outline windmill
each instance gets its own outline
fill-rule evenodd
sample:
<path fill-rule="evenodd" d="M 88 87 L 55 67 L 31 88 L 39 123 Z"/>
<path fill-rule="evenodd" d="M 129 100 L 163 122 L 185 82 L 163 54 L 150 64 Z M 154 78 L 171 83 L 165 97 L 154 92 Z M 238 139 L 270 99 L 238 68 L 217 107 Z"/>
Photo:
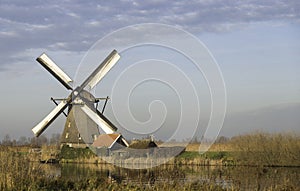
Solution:
<path fill-rule="evenodd" d="M 105 134 L 111 134 L 118 130 L 103 114 L 104 109 L 109 97 L 105 98 L 105 103 L 102 112 L 98 111 L 97 107 L 95 107 L 95 103 L 97 103 L 104 98 L 95 98 L 92 94 L 85 90 L 94 88 L 103 77 L 107 74 L 120 58 L 120 56 L 116 50 L 113 50 L 97 68 L 86 79 L 80 86 L 73 88 L 71 84 L 73 80 L 64 72 L 44 53 L 39 56 L 36 60 L 47 70 L 71 92 L 67 98 L 63 99 L 51 99 L 57 106 L 39 123 L 32 129 L 33 132 L 36 137 L 40 136 L 55 119 L 62 113 L 66 115 L 67 119 L 61 140 L 67 142 L 68 139 L 74 139 L 81 143 L 92 144 L 94 140 L 98 137 L 99 133 L 98 126 Z M 128 147 L 128 144 L 124 138 L 122 138 L 124 145 Z M 63 111 L 68 107 L 68 112 L 67 114 Z M 60 103 L 55 102 L 60 100 Z"/>

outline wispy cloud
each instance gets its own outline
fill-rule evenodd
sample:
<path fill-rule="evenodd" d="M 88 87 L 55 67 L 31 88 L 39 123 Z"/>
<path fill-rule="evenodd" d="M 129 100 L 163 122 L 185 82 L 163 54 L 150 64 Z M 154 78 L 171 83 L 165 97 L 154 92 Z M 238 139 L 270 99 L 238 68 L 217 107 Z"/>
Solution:
<path fill-rule="evenodd" d="M 252 22 L 275 21 L 286 23 L 287 22 L 300 22 L 300 1 L 285 1 L 281 0 L 269 1 L 230 1 L 220 0 L 216 1 L 204 0 L 179 1 L 157 0 L 145 2 L 134 0 L 108 1 L 43 1 L 42 3 L 32 2 L 13 1 L 2 2 L 0 8 L 0 56 L 8 58 L 1 61 L 1 64 L 7 64 L 14 54 L 32 48 L 38 48 L 74 51 L 80 51 L 85 50 L 95 41 L 109 32 L 128 25 L 146 22 L 156 22 L 174 25 L 195 33 L 208 32 L 221 32 L 228 31 Z"/>
<path fill-rule="evenodd" d="M 35 58 L 44 51 L 67 73 L 72 77 L 76 71 L 78 63 L 90 46 L 110 32 L 129 25 L 143 23 L 160 23 L 172 25 L 186 30 L 196 35 L 208 33 L 217 33 L 213 37 L 215 42 L 214 47 L 219 46 L 219 58 L 224 62 L 220 64 L 228 88 L 229 112 L 238 110 L 242 107 L 255 107 L 262 104 L 271 104 L 275 102 L 299 100 L 298 81 L 299 42 L 295 42 L 299 38 L 300 10 L 300 0 L 234 0 L 230 1 L 222 0 L 153 0 L 149 1 L 127 0 L 112 1 L 100 0 L 81 1 L 77 0 L 49 0 L 37 1 L 1 0 L 0 5 L 0 66 L 1 88 L 7 92 L 1 96 L 2 109 L 6 109 L 0 119 L 3 128 L 1 134 L 30 134 L 30 128 L 34 123 L 42 118 L 49 108 L 49 103 L 44 101 L 45 96 L 52 95 L 64 96 L 65 88 L 61 87 L 54 79 L 35 62 Z M 245 129 L 257 129 L 263 126 L 272 126 L 275 130 L 285 127 L 294 130 L 299 121 L 295 114 L 299 115 L 299 107 L 293 109 L 284 108 L 275 112 L 273 108 L 267 111 L 260 111 L 259 118 L 247 115 L 230 117 L 225 123 L 225 133 L 238 132 L 238 125 Z M 263 43 L 264 38 L 243 39 L 253 37 L 252 31 L 259 31 L 256 26 L 264 24 L 270 24 L 279 26 L 282 31 L 266 30 L 265 34 L 271 36 Z M 159 38 L 167 32 L 157 30 Z M 62 127 L 64 122 L 61 117 L 61 123 L 57 125 L 58 129 Z M 285 43 L 276 45 L 278 39 Z M 262 68 L 260 63 L 270 63 Z M 20 116 L 18 120 L 13 119 L 15 115 Z M 241 46 L 241 51 L 232 51 L 232 49 L 239 49 Z M 27 112 L 29 108 L 37 112 Z M 244 43 L 252 40 L 251 45 Z M 281 87 L 278 82 L 285 83 Z M 254 51 L 249 48 L 259 48 Z M 289 33 L 291 28 L 296 30 Z M 236 29 L 241 30 L 241 34 Z M 241 36 L 236 36 L 237 32 Z M 278 62 L 280 66 L 275 66 Z M 24 99 L 19 99 L 20 95 Z M 249 55 L 248 50 L 252 51 Z M 254 28 L 258 30 L 250 30 Z M 224 40 L 220 42 L 224 36 Z M 283 117 L 282 113 L 286 113 Z"/>

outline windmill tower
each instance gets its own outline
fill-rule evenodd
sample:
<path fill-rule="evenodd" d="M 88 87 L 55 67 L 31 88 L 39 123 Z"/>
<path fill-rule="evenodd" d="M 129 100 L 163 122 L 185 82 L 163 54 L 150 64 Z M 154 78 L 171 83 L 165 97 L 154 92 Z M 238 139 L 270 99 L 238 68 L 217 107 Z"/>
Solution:
<path fill-rule="evenodd" d="M 120 56 L 115 49 L 105 59 L 80 86 L 73 88 L 71 85 L 72 79 L 65 73 L 44 53 L 36 59 L 43 67 L 47 70 L 71 92 L 67 98 L 63 99 L 51 99 L 57 106 L 39 123 L 32 129 L 33 133 L 37 137 L 42 134 L 53 121 L 62 113 L 66 115 L 67 117 L 64 130 L 62 134 L 61 141 L 62 144 L 66 144 L 70 146 L 80 147 L 88 145 L 91 145 L 100 133 L 99 129 L 104 133 L 111 134 L 118 130 L 103 114 L 103 109 L 102 113 L 95 107 L 95 103 L 98 103 L 101 98 L 95 98 L 92 94 L 85 90 L 86 88 L 90 89 L 94 88 L 116 63 L 120 58 Z M 123 137 L 122 140 L 124 145 L 128 146 L 127 142 Z M 67 114 L 63 111 L 68 108 Z M 60 103 L 55 102 L 60 100 Z M 106 104 L 108 98 L 106 98 Z"/>

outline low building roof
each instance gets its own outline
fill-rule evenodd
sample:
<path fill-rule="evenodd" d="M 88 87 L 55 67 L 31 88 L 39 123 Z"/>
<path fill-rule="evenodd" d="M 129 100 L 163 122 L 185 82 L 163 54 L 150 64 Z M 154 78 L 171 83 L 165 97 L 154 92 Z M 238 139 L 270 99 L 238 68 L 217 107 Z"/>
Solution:
<path fill-rule="evenodd" d="M 93 142 L 92 146 L 94 147 L 101 148 L 99 147 L 104 147 L 111 148 L 114 143 L 120 138 L 121 134 L 102 134 L 100 135 L 99 135 L 97 139 Z"/>
<path fill-rule="evenodd" d="M 137 149 L 146 149 L 151 148 L 158 147 L 156 143 L 153 141 L 151 141 L 147 139 L 145 140 L 139 140 L 132 142 L 129 146 L 130 148 Z"/>

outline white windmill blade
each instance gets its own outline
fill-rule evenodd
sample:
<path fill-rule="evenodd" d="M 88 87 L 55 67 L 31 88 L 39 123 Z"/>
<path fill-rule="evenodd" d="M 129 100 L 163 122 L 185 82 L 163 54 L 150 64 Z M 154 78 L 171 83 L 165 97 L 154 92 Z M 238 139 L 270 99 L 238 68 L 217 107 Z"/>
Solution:
<path fill-rule="evenodd" d="M 41 134 L 42 134 L 45 129 L 57 118 L 59 114 L 63 112 L 66 107 L 68 106 L 68 102 L 66 101 L 61 101 L 44 119 L 32 129 L 33 132 L 36 137 L 37 137 Z"/>
<path fill-rule="evenodd" d="M 44 53 L 40 55 L 36 60 L 47 70 L 58 80 L 63 84 L 66 88 L 71 90 L 72 88 L 70 84 L 72 81 L 72 79 L 56 65 L 53 60 L 52 60 Z"/>
<path fill-rule="evenodd" d="M 114 133 L 114 132 L 113 128 L 108 124 L 110 123 L 108 123 L 96 113 L 86 105 L 85 104 L 81 106 L 81 109 L 96 123 L 106 134 L 110 134 Z"/>
<path fill-rule="evenodd" d="M 91 89 L 104 77 L 117 62 L 120 58 L 120 56 L 116 50 L 113 50 L 110 54 L 110 55 L 106 57 L 106 58 L 82 84 L 81 87 L 84 88 L 87 86 Z"/>

